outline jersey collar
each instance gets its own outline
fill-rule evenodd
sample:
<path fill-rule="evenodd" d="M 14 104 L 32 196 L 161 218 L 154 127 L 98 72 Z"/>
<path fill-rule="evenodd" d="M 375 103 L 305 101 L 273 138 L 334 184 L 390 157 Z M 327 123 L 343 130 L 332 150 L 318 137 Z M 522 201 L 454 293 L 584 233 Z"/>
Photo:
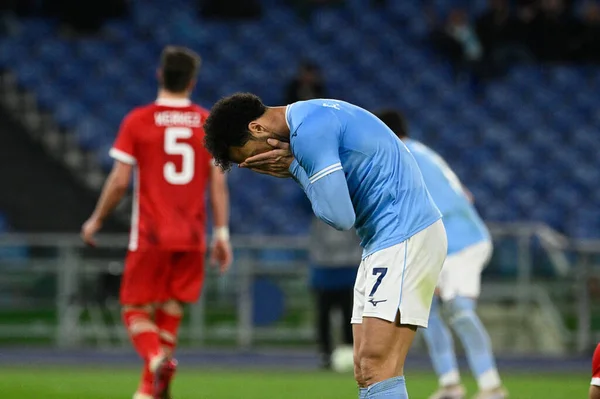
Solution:
<path fill-rule="evenodd" d="M 182 99 L 184 98 L 179 99 L 171 98 L 160 98 L 159 96 L 155 102 L 155 104 L 159 106 L 174 107 L 188 107 L 192 104 L 190 99 Z"/>

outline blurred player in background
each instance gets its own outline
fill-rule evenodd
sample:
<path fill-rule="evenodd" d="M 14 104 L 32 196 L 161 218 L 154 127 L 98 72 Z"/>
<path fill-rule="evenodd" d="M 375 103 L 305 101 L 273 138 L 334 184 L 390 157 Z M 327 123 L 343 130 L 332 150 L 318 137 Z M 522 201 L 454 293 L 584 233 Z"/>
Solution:
<path fill-rule="evenodd" d="M 429 326 L 424 333 L 435 370 L 439 378 L 440 390 L 432 395 L 429 399 L 464 399 L 466 392 L 461 382 L 451 335 L 440 314 L 439 298 L 444 304 L 444 308 L 449 314 L 450 324 L 460 339 L 466 352 L 470 367 L 477 380 L 480 392 L 476 395 L 476 399 L 502 399 L 507 397 L 497 370 L 489 336 L 475 311 L 477 299 L 480 293 L 480 275 L 492 254 L 492 244 L 489 232 L 471 202 L 471 195 L 465 189 L 458 178 L 443 159 L 435 152 L 418 141 L 409 138 L 406 121 L 401 113 L 390 110 L 378 112 L 378 116 L 402 140 L 412 153 L 420 168 L 430 193 L 443 215 L 444 224 L 448 235 L 448 255 L 444 264 L 438 285 L 439 297 L 434 298 L 429 319 Z"/>
<path fill-rule="evenodd" d="M 158 76 L 160 89 L 155 103 L 135 109 L 125 117 L 110 154 L 115 160 L 114 166 L 105 184 L 96 208 L 82 228 L 82 238 L 87 244 L 94 245 L 94 235 L 127 191 L 131 176 L 135 171 L 135 184 L 129 249 L 122 281 L 120 298 L 123 308 L 123 319 L 135 348 L 145 362 L 141 382 L 134 399 L 170 399 L 169 385 L 176 369 L 176 362 L 172 357 L 176 345 L 178 329 L 183 315 L 183 304 L 195 302 L 199 297 L 204 277 L 206 215 L 205 190 L 209 186 L 214 223 L 211 257 L 213 263 L 218 263 L 222 272 L 227 270 L 232 259 L 228 228 L 228 191 L 224 173 L 213 165 L 210 155 L 203 146 L 204 132 L 202 126 L 209 112 L 190 101 L 200 63 L 200 57 L 188 49 L 168 46 L 163 52 Z"/>
<path fill-rule="evenodd" d="M 238 93 L 219 101 L 213 108 L 205 126 L 207 147 L 222 168 L 228 169 L 234 161 L 259 172 L 281 177 L 293 176 L 303 188 L 311 202 L 314 213 L 325 222 L 340 230 L 348 230 L 355 226 L 364 249 L 355 284 L 352 320 L 355 355 L 355 376 L 360 388 L 360 398 L 377 399 L 389 398 L 408 399 L 404 376 L 404 363 L 418 326 L 426 327 L 435 286 L 447 251 L 446 235 L 439 211 L 430 197 L 416 162 L 407 149 L 383 123 L 366 110 L 342 101 L 324 99 L 297 102 L 285 107 L 267 107 L 255 95 Z M 305 397 L 317 397 L 317 392 Z"/>
<path fill-rule="evenodd" d="M 589 391 L 589 399 L 600 399 L 600 342 L 596 348 L 593 356 L 592 367 L 592 374 L 591 385 Z"/>

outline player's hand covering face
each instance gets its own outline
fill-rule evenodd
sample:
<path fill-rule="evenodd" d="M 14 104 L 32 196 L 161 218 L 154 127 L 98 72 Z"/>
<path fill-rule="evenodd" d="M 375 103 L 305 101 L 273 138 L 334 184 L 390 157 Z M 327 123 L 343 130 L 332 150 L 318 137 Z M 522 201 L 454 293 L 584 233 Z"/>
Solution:
<path fill-rule="evenodd" d="M 273 149 L 273 150 L 256 155 L 246 159 L 246 160 L 238 166 L 250 169 L 256 172 L 269 175 L 280 178 L 286 178 L 291 177 L 291 173 L 289 171 L 290 166 L 294 158 L 290 149 L 290 144 L 274 139 L 268 139 L 267 142 Z"/>

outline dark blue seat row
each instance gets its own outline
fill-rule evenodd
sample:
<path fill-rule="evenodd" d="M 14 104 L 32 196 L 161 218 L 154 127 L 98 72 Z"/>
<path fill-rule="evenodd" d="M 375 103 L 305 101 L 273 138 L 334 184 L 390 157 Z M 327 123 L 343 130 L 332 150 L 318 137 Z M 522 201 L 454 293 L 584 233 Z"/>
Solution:
<path fill-rule="evenodd" d="M 209 106 L 221 96 L 238 91 L 256 91 L 269 105 L 282 103 L 284 86 L 302 59 L 314 59 L 321 66 L 329 95 L 373 109 L 392 106 L 406 111 L 413 134 L 440 152 L 474 193 L 483 215 L 491 220 L 540 220 L 580 237 L 600 236 L 600 218 L 594 214 L 600 195 L 597 183 L 600 178 L 600 95 L 600 69 L 587 66 L 522 66 L 513 68 L 505 77 L 488 85 L 480 98 L 475 98 L 465 81 L 456 81 L 450 68 L 422 44 L 428 28 L 419 2 L 390 1 L 386 9 L 370 9 L 368 0 L 348 0 L 346 8 L 320 8 L 306 24 L 291 10 L 271 0 L 261 21 L 233 22 L 198 20 L 193 1 L 183 0 L 167 3 L 155 0 L 133 2 L 132 20 L 111 21 L 105 26 L 103 35 L 95 39 L 60 39 L 55 34 L 56 22 L 37 19 L 25 20 L 21 35 L 0 42 L 0 68 L 12 69 L 22 87 L 35 93 L 40 107 L 52 113 L 67 134 L 73 134 L 84 150 L 94 152 L 106 170 L 113 164 L 107 154 L 123 116 L 132 107 L 151 102 L 156 94 L 155 69 L 162 46 L 175 43 L 190 46 L 203 54 L 203 65 L 194 100 Z M 292 183 L 260 176 L 237 169 L 231 173 L 233 231 L 238 233 L 295 234 L 306 232 L 311 211 L 301 191 Z M 448 10 L 455 0 L 435 0 L 438 10 Z M 486 1 L 469 2 L 475 12 L 485 6 Z M 266 194 L 275 198 L 267 204 L 262 200 Z"/>

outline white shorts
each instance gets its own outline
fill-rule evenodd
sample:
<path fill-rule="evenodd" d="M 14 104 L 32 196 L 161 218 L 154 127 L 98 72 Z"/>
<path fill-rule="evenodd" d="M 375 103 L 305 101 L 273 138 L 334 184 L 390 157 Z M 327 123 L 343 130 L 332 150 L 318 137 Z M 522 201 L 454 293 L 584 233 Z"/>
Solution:
<path fill-rule="evenodd" d="M 374 253 L 364 258 L 359 267 L 354 288 L 354 302 L 351 323 L 356 324 L 361 324 L 364 316 L 378 318 L 393 322 L 400 311 L 400 323 L 427 327 L 431 303 L 439 276 L 447 251 L 447 242 L 445 229 L 443 224 L 440 220 L 401 243 Z"/>
<path fill-rule="evenodd" d="M 491 258 L 493 247 L 491 241 L 485 241 L 472 245 L 456 253 L 449 255 L 444 263 L 438 284 L 441 300 L 446 301 L 451 300 L 458 296 L 462 296 L 472 298 L 476 298 L 480 295 L 481 273 Z"/>

